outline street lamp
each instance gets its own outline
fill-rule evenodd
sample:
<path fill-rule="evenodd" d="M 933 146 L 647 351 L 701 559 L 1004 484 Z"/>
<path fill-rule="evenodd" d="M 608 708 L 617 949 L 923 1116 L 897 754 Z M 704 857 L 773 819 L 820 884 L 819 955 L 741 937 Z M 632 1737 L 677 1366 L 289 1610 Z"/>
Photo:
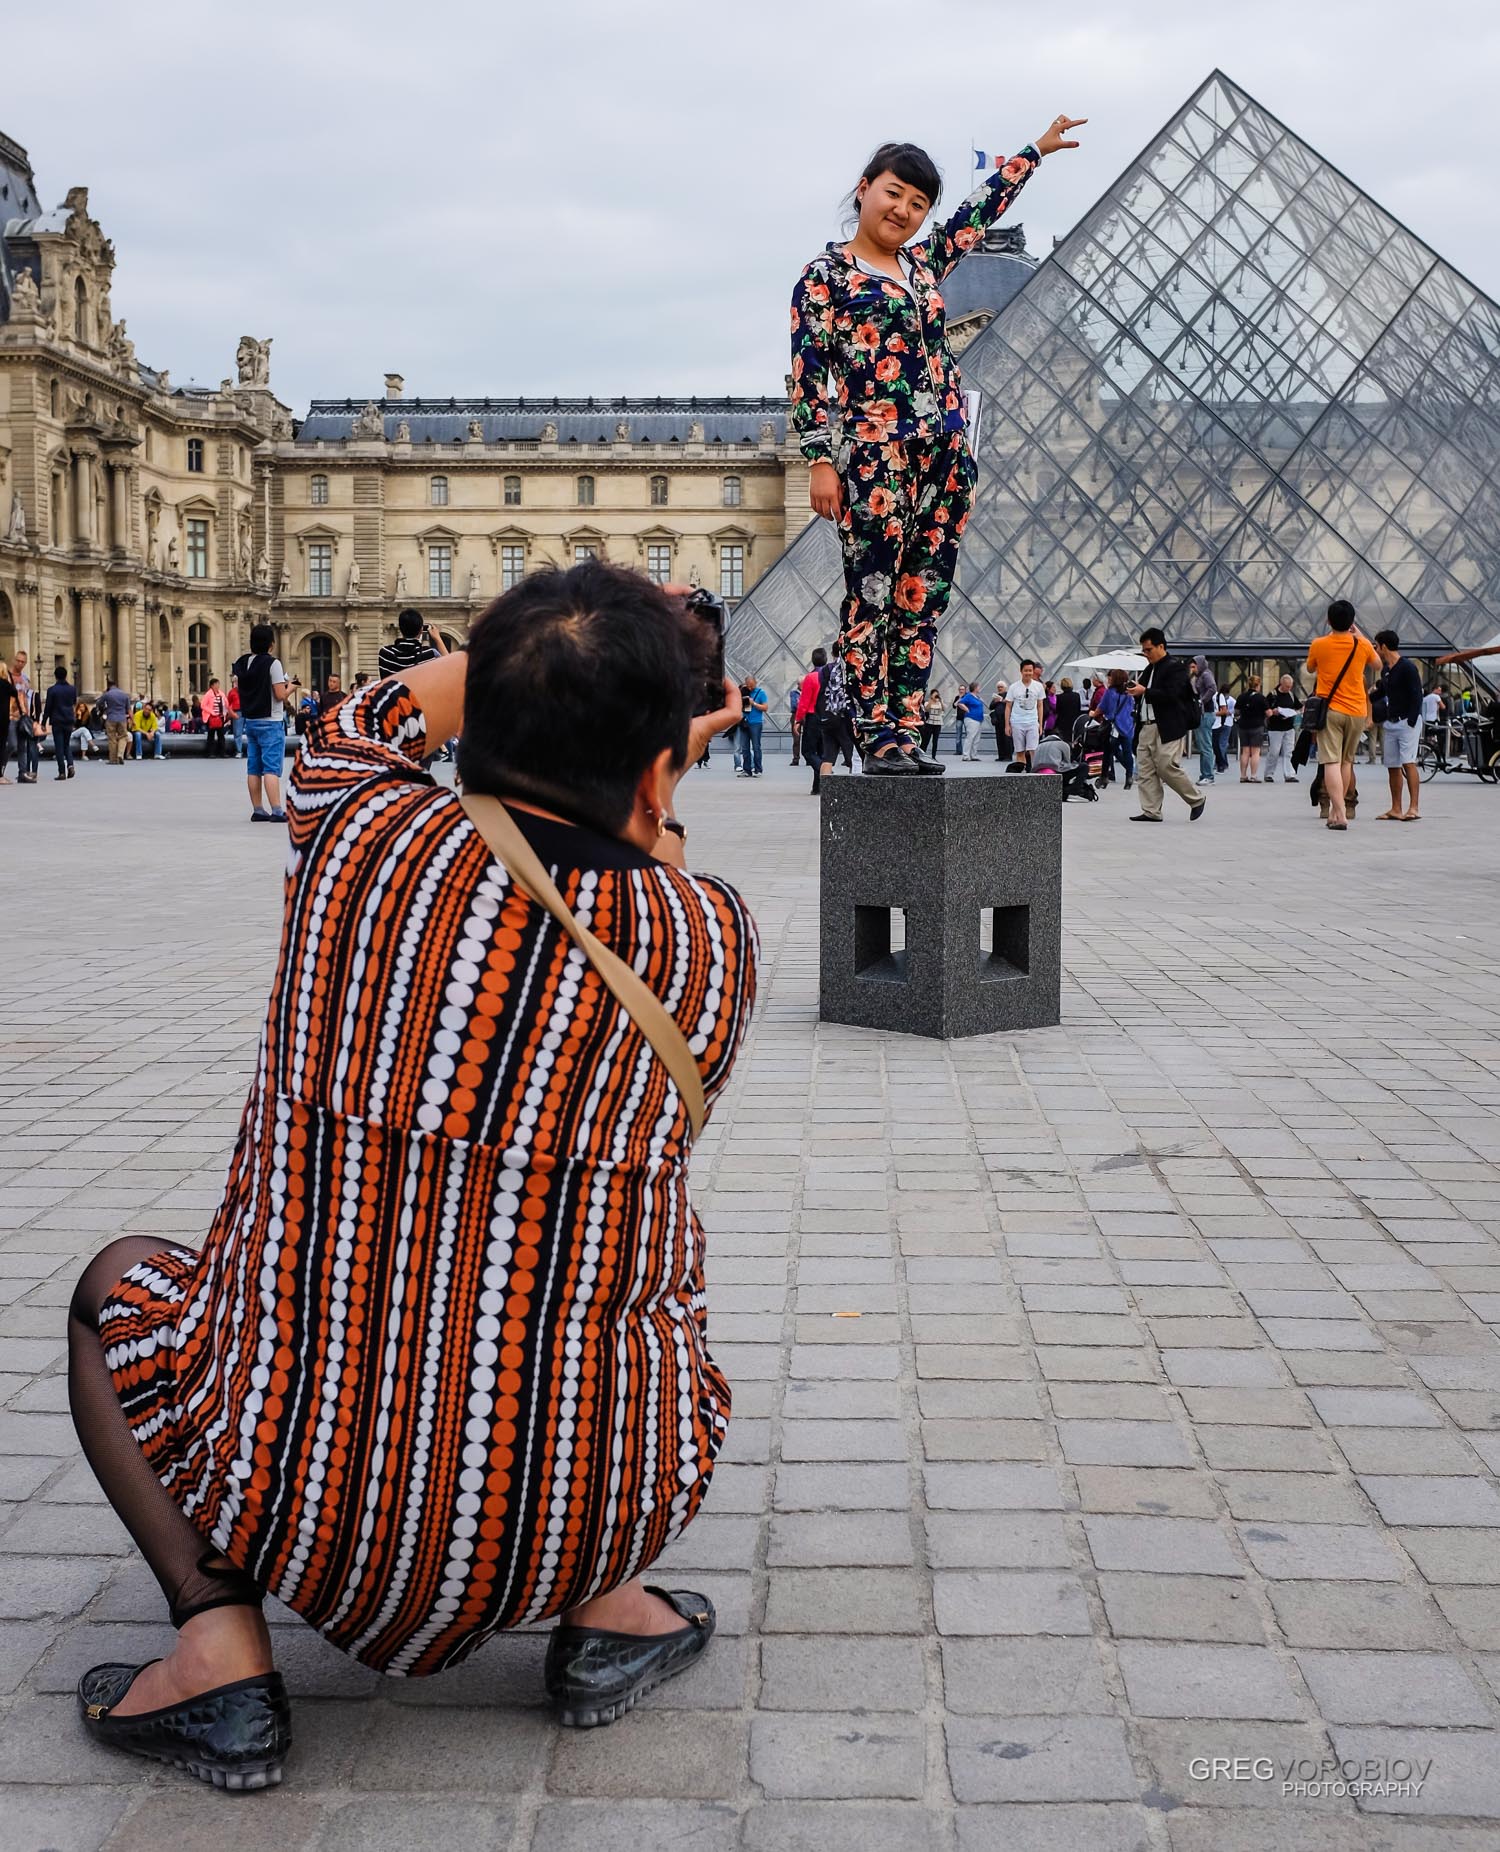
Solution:
<path fill-rule="evenodd" d="M 176 697 L 176 705 L 180 710 L 182 706 L 182 685 L 183 671 L 182 666 L 178 664 L 175 671 L 177 692 Z"/>
<path fill-rule="evenodd" d="M 154 662 L 148 662 L 147 668 L 148 680 L 148 697 L 154 705 L 154 685 L 155 667 Z"/>

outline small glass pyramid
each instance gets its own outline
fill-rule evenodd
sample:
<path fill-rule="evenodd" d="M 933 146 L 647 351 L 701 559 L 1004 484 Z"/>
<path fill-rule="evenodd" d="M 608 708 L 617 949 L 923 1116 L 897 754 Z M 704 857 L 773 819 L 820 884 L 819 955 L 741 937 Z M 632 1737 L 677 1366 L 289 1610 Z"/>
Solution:
<path fill-rule="evenodd" d="M 1367 631 L 1390 623 L 1415 652 L 1488 643 L 1500 630 L 1500 309 L 1222 74 L 1216 72 L 1042 264 L 961 357 L 966 386 L 980 394 L 979 485 L 932 677 L 945 690 L 1014 674 L 1024 652 L 1055 674 L 1068 659 L 1134 643 L 1144 625 L 1161 624 L 1174 644 L 1248 656 L 1300 654 L 1332 597 L 1351 598 Z M 842 589 L 835 532 L 815 520 L 744 599 L 729 628 L 729 661 L 771 689 L 776 720 L 814 645 L 833 641 Z"/>

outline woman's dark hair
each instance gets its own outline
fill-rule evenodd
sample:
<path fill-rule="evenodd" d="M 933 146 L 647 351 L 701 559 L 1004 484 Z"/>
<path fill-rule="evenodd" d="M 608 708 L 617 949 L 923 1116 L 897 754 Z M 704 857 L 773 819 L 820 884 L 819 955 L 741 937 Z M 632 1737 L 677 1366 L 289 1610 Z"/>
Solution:
<path fill-rule="evenodd" d="M 679 767 L 686 761 L 689 727 L 711 658 L 708 628 L 641 574 L 590 560 L 567 571 L 546 570 L 531 574 L 488 606 L 470 633 L 458 770 L 464 788 L 479 793 L 517 796 L 614 833 L 630 818 L 637 781 L 649 763 L 665 748 Z"/>
<path fill-rule="evenodd" d="M 275 639 L 275 630 L 270 624 L 258 623 L 251 626 L 249 641 L 249 647 L 252 654 L 268 653 L 273 647 Z"/>
<path fill-rule="evenodd" d="M 861 182 L 872 182 L 882 173 L 889 171 L 904 183 L 915 188 L 926 196 L 930 205 L 935 207 L 941 194 L 942 180 L 939 171 L 929 155 L 915 144 L 900 142 L 887 142 L 876 149 L 862 171 Z M 858 183 L 844 201 L 847 216 L 857 220 L 859 212 Z"/>

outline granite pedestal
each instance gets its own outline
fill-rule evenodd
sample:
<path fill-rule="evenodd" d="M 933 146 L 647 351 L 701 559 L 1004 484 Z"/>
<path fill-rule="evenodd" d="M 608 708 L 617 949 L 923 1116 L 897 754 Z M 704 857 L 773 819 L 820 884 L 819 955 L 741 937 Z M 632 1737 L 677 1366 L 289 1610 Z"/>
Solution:
<path fill-rule="evenodd" d="M 822 1020 L 941 1038 L 1050 1026 L 1060 1020 L 1062 781 L 1055 777 L 1019 774 L 984 777 L 824 778 L 821 796 L 820 1016 Z"/>

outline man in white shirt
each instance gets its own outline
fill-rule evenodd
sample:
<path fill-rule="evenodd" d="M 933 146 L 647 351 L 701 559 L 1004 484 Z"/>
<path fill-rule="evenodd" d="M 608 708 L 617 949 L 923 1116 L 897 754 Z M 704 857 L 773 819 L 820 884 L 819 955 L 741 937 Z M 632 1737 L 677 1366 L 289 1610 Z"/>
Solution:
<path fill-rule="evenodd" d="M 1005 710 L 1005 729 L 1011 739 L 1015 762 L 1028 772 L 1032 765 L 1031 755 L 1040 742 L 1045 689 L 1036 663 L 1029 658 L 1021 662 L 1019 680 L 1008 688 Z"/>
<path fill-rule="evenodd" d="M 1229 768 L 1228 759 L 1228 750 L 1235 717 L 1236 698 L 1220 688 L 1217 693 L 1217 703 L 1214 722 L 1213 747 L 1216 771 L 1227 772 Z"/>

